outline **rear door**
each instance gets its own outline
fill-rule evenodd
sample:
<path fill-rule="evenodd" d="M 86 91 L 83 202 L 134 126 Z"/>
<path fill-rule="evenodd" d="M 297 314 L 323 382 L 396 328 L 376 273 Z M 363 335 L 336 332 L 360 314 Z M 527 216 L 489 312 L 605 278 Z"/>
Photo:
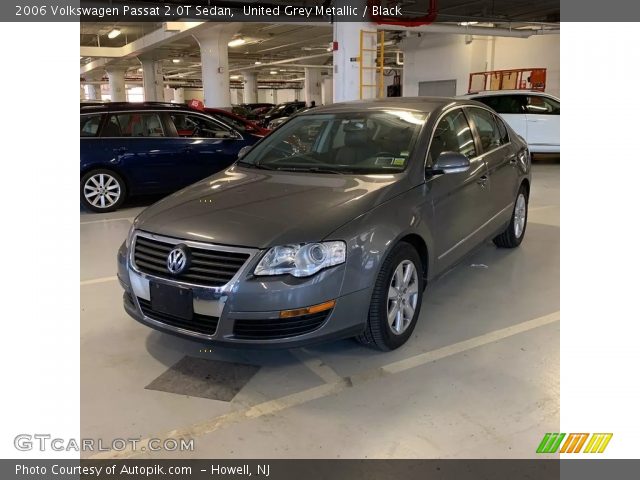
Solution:
<path fill-rule="evenodd" d="M 252 139 L 246 139 L 229 125 L 202 114 L 189 112 L 173 111 L 168 114 L 171 126 L 171 133 L 180 144 L 181 162 L 186 183 L 190 184 L 224 169 L 234 163 L 237 158 L 238 151 L 244 146 L 253 143 Z"/>
<path fill-rule="evenodd" d="M 489 216 L 490 199 L 487 184 L 487 169 L 483 158 L 480 154 L 468 121 L 462 108 L 455 108 L 443 116 L 439 121 L 434 132 L 427 158 L 427 166 L 432 166 L 441 152 L 450 151 L 462 153 L 469 158 L 471 165 L 467 172 L 438 175 L 426 178 L 431 195 L 437 227 L 435 232 L 436 252 L 439 271 L 454 263 L 472 248 L 483 224 Z"/>
<path fill-rule="evenodd" d="M 527 128 L 528 132 L 527 141 L 535 151 L 548 151 L 552 152 L 559 151 L 560 141 L 560 102 L 550 96 L 538 94 L 526 95 L 526 102 L 525 107 L 527 122 Z"/>
<path fill-rule="evenodd" d="M 527 120 L 524 106 L 526 97 L 524 95 L 510 94 L 502 95 L 490 95 L 479 97 L 475 97 L 474 100 L 480 101 L 494 110 L 509 124 L 514 131 L 524 139 L 527 140 L 528 130 Z"/>
<path fill-rule="evenodd" d="M 490 201 L 490 208 L 486 228 L 493 231 L 510 218 L 518 179 L 518 172 L 516 164 L 517 153 L 510 141 L 509 134 L 501 119 L 487 109 L 479 107 L 465 107 L 472 127 L 476 135 L 479 139 L 481 152 L 486 164 L 489 179 L 488 186 Z"/>

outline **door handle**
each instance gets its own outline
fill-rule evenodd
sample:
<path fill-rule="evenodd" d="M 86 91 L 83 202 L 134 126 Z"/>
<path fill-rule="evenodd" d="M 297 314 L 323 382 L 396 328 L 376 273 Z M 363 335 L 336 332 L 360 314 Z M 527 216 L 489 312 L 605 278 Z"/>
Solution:
<path fill-rule="evenodd" d="M 114 153 L 118 154 L 122 154 L 126 152 L 127 150 L 127 148 L 125 147 L 121 147 L 113 149 Z"/>
<path fill-rule="evenodd" d="M 480 179 L 476 182 L 483 188 L 487 187 L 488 177 L 487 175 L 484 175 L 480 177 Z"/>
<path fill-rule="evenodd" d="M 183 148 L 183 152 L 187 153 L 191 153 L 193 150 L 194 149 L 190 146 L 187 146 Z"/>

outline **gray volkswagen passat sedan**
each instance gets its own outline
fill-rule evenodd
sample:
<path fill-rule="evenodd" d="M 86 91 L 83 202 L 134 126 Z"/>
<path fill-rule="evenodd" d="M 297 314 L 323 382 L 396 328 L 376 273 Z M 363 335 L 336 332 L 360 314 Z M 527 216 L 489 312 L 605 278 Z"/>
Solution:
<path fill-rule="evenodd" d="M 155 203 L 138 216 L 118 254 L 119 278 L 125 290 L 124 307 L 133 318 L 155 329 L 201 341 L 227 344 L 290 347 L 325 340 L 354 336 L 362 342 L 386 351 L 405 344 L 416 325 L 426 284 L 454 265 L 477 246 L 490 238 L 499 247 L 513 248 L 520 244 L 525 234 L 530 183 L 530 157 L 526 143 L 489 108 L 471 100 L 420 97 L 344 103 L 317 108 L 295 117 L 240 156 L 235 165 Z"/>

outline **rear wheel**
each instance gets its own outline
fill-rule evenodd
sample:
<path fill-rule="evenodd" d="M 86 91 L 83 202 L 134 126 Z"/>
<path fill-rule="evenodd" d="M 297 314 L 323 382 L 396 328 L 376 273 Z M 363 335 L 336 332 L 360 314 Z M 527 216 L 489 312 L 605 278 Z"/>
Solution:
<path fill-rule="evenodd" d="M 510 222 L 505 231 L 498 235 L 493 240 L 496 246 L 503 248 L 514 248 L 520 245 L 523 239 L 525 234 L 528 216 L 528 194 L 525 186 L 522 185 L 518 193 Z"/>
<path fill-rule="evenodd" d="M 390 252 L 383 264 L 374 287 L 366 328 L 356 339 L 361 343 L 372 346 L 380 350 L 387 351 L 398 348 L 408 340 L 414 330 L 420 310 L 423 291 L 423 274 L 421 260 L 414 247 L 407 243 L 401 242 Z"/>
<path fill-rule="evenodd" d="M 124 181 L 119 175 L 112 171 L 104 169 L 89 171 L 81 178 L 80 191 L 81 202 L 87 209 L 97 212 L 106 212 L 115 211 L 124 201 L 126 197 L 126 187 Z"/>

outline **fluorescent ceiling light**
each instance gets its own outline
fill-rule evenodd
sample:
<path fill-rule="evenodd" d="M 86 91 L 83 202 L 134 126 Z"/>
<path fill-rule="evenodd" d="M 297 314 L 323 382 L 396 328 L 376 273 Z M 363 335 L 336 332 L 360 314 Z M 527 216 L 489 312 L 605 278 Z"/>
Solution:
<path fill-rule="evenodd" d="M 255 61 L 254 64 L 256 65 L 260 65 L 263 63 L 260 61 Z"/>
<path fill-rule="evenodd" d="M 115 38 L 121 34 L 121 30 L 114 28 L 107 34 L 108 38 L 111 39 Z"/>
<path fill-rule="evenodd" d="M 174 63 L 180 63 L 181 61 L 181 59 L 177 58 L 173 58 L 172 61 Z"/>
<path fill-rule="evenodd" d="M 462 26 L 470 26 L 478 24 L 478 22 L 476 21 L 471 21 L 467 22 L 460 22 L 459 25 Z"/>
<path fill-rule="evenodd" d="M 235 47 L 240 46 L 246 43 L 245 39 L 241 37 L 237 37 L 239 38 L 232 39 L 232 40 L 228 42 L 228 46 L 231 47 Z"/>
<path fill-rule="evenodd" d="M 278 74 L 278 71 L 273 70 L 271 71 L 270 72 L 271 75 L 275 75 Z"/>
<path fill-rule="evenodd" d="M 230 79 L 235 80 L 237 80 L 241 78 L 241 76 L 239 75 L 234 75 L 230 76 Z"/>

